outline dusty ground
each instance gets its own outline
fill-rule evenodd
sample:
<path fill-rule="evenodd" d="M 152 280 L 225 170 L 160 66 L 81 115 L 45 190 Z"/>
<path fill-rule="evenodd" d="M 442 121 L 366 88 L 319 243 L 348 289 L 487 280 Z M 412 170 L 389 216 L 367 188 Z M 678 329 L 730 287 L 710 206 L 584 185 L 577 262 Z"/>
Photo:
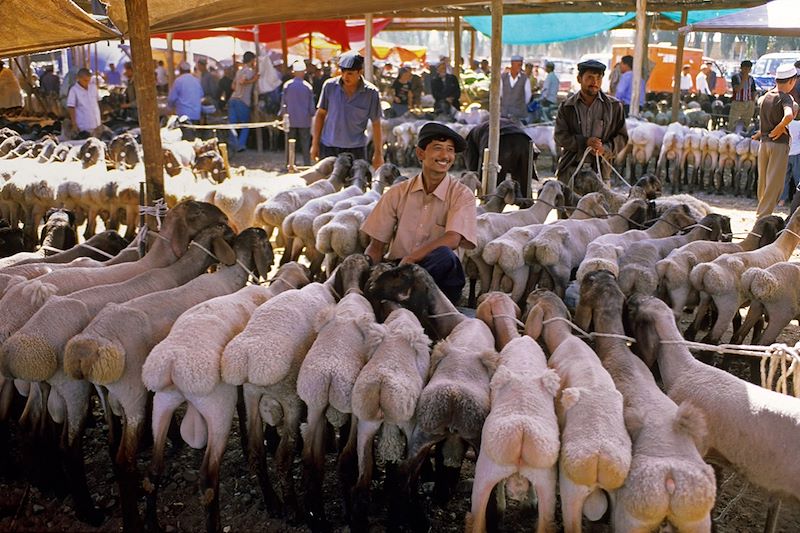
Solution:
<path fill-rule="evenodd" d="M 94 407 L 96 425 L 88 429 L 85 439 L 87 470 L 94 498 L 101 507 L 107 509 L 109 517 L 100 528 L 92 528 L 76 520 L 70 497 L 59 498 L 51 486 L 36 486 L 29 483 L 23 458 L 25 447 L 18 438 L 18 428 L 11 426 L 12 438 L 10 443 L 0 440 L 0 466 L 0 531 L 121 531 L 121 521 L 116 488 L 105 443 L 105 429 L 98 406 Z M 303 527 L 291 527 L 282 521 L 269 519 L 254 477 L 249 474 L 239 443 L 238 426 L 234 424 L 221 471 L 222 484 L 221 489 L 222 521 L 226 531 L 305 531 Z M 203 451 L 183 447 L 168 449 L 165 485 L 160 492 L 159 507 L 160 522 L 167 532 L 191 532 L 204 530 L 204 517 L 196 484 Z M 715 510 L 716 531 L 723 533 L 757 532 L 763 529 L 768 497 L 763 491 L 750 486 L 740 477 L 723 470 L 719 479 L 720 489 Z M 433 531 L 453 532 L 463 530 L 463 517 L 468 509 L 470 486 L 474 463 L 468 460 L 462 471 L 459 493 L 445 509 L 435 506 L 428 500 Z M 755 200 L 700 195 L 700 197 L 731 217 L 734 232 L 746 232 L 752 226 Z M 508 531 L 530 530 L 535 527 L 535 509 L 511 502 L 502 529 Z M 327 513 L 337 531 L 347 531 L 341 512 L 341 501 L 335 476 L 331 474 L 326 478 L 325 488 Z M 789 533 L 800 531 L 800 503 L 784 504 L 778 522 L 778 531 Z M 272 169 L 280 158 L 273 156 L 263 163 L 255 153 L 249 152 L 238 157 L 233 164 Z M 378 500 L 373 506 L 373 531 L 383 531 L 385 527 L 383 506 Z M 793 343 L 800 337 L 797 326 L 791 325 L 780 340 Z M 149 450 L 141 454 L 140 466 L 143 471 L 149 460 Z M 328 454 L 327 472 L 334 472 L 334 455 Z M 375 481 L 375 499 L 379 500 L 381 481 Z"/>

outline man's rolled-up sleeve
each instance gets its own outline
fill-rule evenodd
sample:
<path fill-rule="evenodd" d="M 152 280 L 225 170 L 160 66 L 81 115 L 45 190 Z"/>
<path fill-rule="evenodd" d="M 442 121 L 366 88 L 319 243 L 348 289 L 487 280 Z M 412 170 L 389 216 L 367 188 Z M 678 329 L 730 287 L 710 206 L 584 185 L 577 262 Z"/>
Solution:
<path fill-rule="evenodd" d="M 454 196 L 452 205 L 447 215 L 445 232 L 455 232 L 462 236 L 462 240 L 461 247 L 468 249 L 475 248 L 477 240 L 477 213 L 476 209 L 475 198 L 471 192 L 465 186 L 463 190 L 459 190 Z"/>
<path fill-rule="evenodd" d="M 389 243 L 394 235 L 396 224 L 397 226 L 397 210 L 399 199 L 399 188 L 393 188 L 386 192 L 381 198 L 361 226 L 360 230 L 373 239 L 385 243 Z"/>

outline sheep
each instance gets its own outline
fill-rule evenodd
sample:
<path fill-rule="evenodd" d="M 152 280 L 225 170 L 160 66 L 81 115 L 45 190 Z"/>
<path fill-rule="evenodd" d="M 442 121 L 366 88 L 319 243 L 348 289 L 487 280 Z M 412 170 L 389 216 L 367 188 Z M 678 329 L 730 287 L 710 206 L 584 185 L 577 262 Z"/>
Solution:
<path fill-rule="evenodd" d="M 631 244 L 647 239 L 656 239 L 671 236 L 685 227 L 696 222 L 690 215 L 687 206 L 681 205 L 670 209 L 652 226 L 646 230 L 638 229 L 631 229 L 622 233 L 609 233 L 598 237 L 591 241 L 586 248 L 585 256 L 577 271 L 576 278 L 579 282 L 590 272 L 598 270 L 606 270 L 617 276 L 619 272 L 618 260 Z"/>
<path fill-rule="evenodd" d="M 115 231 L 107 230 L 94 236 L 86 242 L 60 247 L 64 251 L 42 255 L 37 252 L 35 255 L 27 255 L 13 261 L 0 262 L 0 274 L 12 273 L 11 266 L 17 267 L 34 264 L 43 265 L 67 264 L 78 258 L 86 258 L 98 261 L 104 261 L 117 255 L 128 245 L 127 241 Z"/>
<path fill-rule="evenodd" d="M 220 363 L 223 382 L 233 385 L 243 385 L 246 411 L 248 446 L 248 460 L 252 469 L 256 474 L 266 502 L 273 512 L 296 514 L 296 500 L 291 474 L 292 455 L 300 432 L 300 421 L 303 409 L 301 399 L 297 396 L 296 383 L 298 373 L 303 360 L 315 339 L 314 322 L 315 315 L 307 310 L 330 305 L 336 302 L 335 295 L 342 293 L 340 276 L 334 275 L 325 284 L 313 283 L 298 290 L 287 291 L 269 300 L 255 311 L 244 330 L 226 346 Z M 263 434 L 262 419 L 271 425 L 280 427 L 281 438 L 275 457 L 275 469 L 281 499 L 277 498 L 268 479 Z"/>
<path fill-rule="evenodd" d="M 697 220 L 699 220 L 713 212 L 713 208 L 708 204 L 688 194 L 678 194 L 658 198 L 654 200 L 655 210 L 653 218 L 659 218 L 671 208 L 677 205 L 686 205 L 689 209 L 690 215 Z"/>
<path fill-rule="evenodd" d="M 696 181 L 696 190 L 706 190 L 705 180 L 707 176 L 711 176 L 711 182 L 709 185 L 713 186 L 713 178 L 717 168 L 719 159 L 719 140 L 725 133 L 721 130 L 710 132 L 701 138 L 701 161 L 699 167 L 698 178 Z"/>
<path fill-rule="evenodd" d="M 731 173 L 732 187 L 735 186 L 737 159 L 736 147 L 743 138 L 734 132 L 720 137 L 718 149 L 719 155 L 717 168 L 714 177 L 715 193 L 722 194 L 724 183 L 724 178 L 726 170 L 730 169 Z"/>
<path fill-rule="evenodd" d="M 689 280 L 690 272 L 696 265 L 714 260 L 721 255 L 726 254 L 753 250 L 773 242 L 784 225 L 783 220 L 777 216 L 771 215 L 757 220 L 753 228 L 743 241 L 737 243 L 729 242 L 717 242 L 699 241 L 691 243 L 669 253 L 666 258 L 656 263 L 656 272 L 661 296 L 671 305 L 677 323 L 686 306 L 699 299 L 699 294 L 693 288 Z"/>
<path fill-rule="evenodd" d="M 665 127 L 650 123 L 644 123 L 629 132 L 629 142 L 631 145 L 631 154 L 629 160 L 630 176 L 638 176 L 648 172 L 648 168 L 652 157 L 658 153 L 655 151 L 661 147 L 666 131 Z M 638 165 L 642 165 L 642 170 L 638 172 Z"/>
<path fill-rule="evenodd" d="M 219 209 L 206 203 L 189 201 L 178 205 L 168 212 L 162 224 L 162 228 L 149 252 L 141 260 L 121 264 L 113 263 L 107 268 L 73 268 L 57 270 L 28 281 L 20 283 L 8 288 L 0 301 L 0 313 L 7 317 L 0 326 L 0 344 L 4 341 L 30 318 L 47 299 L 54 295 L 64 295 L 93 286 L 117 283 L 154 268 L 164 267 L 174 262 L 183 254 L 192 238 L 202 229 L 212 224 L 225 223 L 228 219 Z M 13 313 L 7 310 L 13 309 Z"/>
<path fill-rule="evenodd" d="M 482 202 L 477 208 L 477 215 L 488 213 L 501 213 L 506 205 L 514 205 L 521 196 L 520 184 L 509 176 L 500 182 L 492 193 L 482 197 Z M 474 174 L 472 171 L 467 174 Z"/>
<path fill-rule="evenodd" d="M 757 161 L 760 145 L 760 141 L 748 138 L 744 138 L 738 142 L 735 148 L 737 159 L 733 180 L 734 190 L 734 195 L 745 194 L 751 199 L 756 189 L 757 167 Z"/>
<path fill-rule="evenodd" d="M 561 450 L 559 462 L 559 481 L 564 529 L 567 533 L 581 533 L 581 511 L 591 520 L 598 520 L 604 515 L 608 505 L 601 489 L 611 494 L 623 485 L 631 465 L 631 440 L 624 423 L 622 394 L 616 389 L 610 374 L 602 365 L 594 352 L 584 341 L 573 335 L 569 323 L 570 315 L 561 300 L 549 291 L 539 289 L 531 293 L 527 298 L 528 315 L 525 332 L 536 340 L 542 337 L 550 355 L 547 365 L 557 372 L 561 380 L 561 390 L 555 405 L 561 431 Z"/>
<path fill-rule="evenodd" d="M 729 373 L 698 361 L 683 344 L 683 339 L 666 305 L 658 299 L 634 296 L 629 303 L 628 310 L 639 353 L 649 365 L 657 361 L 664 387 L 670 398 L 677 402 L 690 402 L 703 412 L 708 428 L 706 439 L 709 459 L 717 462 L 721 459 L 754 484 L 767 490 L 771 493 L 797 502 L 800 491 L 800 465 L 793 454 L 786 454 L 787 445 L 793 445 L 800 441 L 800 400 L 746 382 Z"/>
<path fill-rule="evenodd" d="M 407 446 L 411 444 L 417 404 L 428 376 L 431 356 L 429 349 L 430 342 L 414 313 L 399 307 L 390 313 L 383 324 L 370 324 L 367 331 L 367 359 L 354 383 L 352 391 L 352 411 L 357 424 L 357 439 L 358 479 L 353 491 L 351 526 L 354 530 L 365 530 L 368 510 L 368 492 L 372 477 L 373 461 L 373 437 L 381 431 L 380 451 L 385 461 L 398 462 L 403 458 L 403 435 Z M 342 460 L 346 461 L 351 451 L 345 450 Z"/>
<path fill-rule="evenodd" d="M 156 504 L 158 490 L 164 470 L 164 453 L 169 423 L 175 410 L 185 402 L 188 408 L 181 423 L 181 435 L 192 448 L 206 447 L 201 474 L 208 528 L 219 530 L 219 470 L 233 417 L 237 396 L 236 387 L 220 382 L 220 359 L 226 344 L 245 327 L 253 311 L 270 298 L 287 290 L 302 287 L 310 281 L 306 268 L 296 263 L 288 263 L 281 267 L 272 279 L 269 287 L 250 285 L 232 294 L 217 297 L 198 304 L 182 314 L 174 324 L 168 336 L 152 349 L 142 368 L 142 380 L 147 389 L 154 392 L 152 422 L 154 449 L 143 485 L 147 494 L 146 526 L 151 530 L 158 530 Z"/>
<path fill-rule="evenodd" d="M 623 486 L 613 494 L 612 528 L 617 532 L 651 531 L 666 520 L 679 531 L 710 531 L 711 523 L 710 513 L 715 501 L 716 489 L 713 469 L 702 460 L 706 451 L 707 425 L 701 406 L 687 399 L 678 405 L 661 391 L 647 365 L 629 350 L 622 323 L 624 296 L 610 273 L 602 270 L 589 273 L 581 285 L 580 303 L 576 313 L 576 324 L 586 330 L 592 323 L 596 332 L 596 352 L 624 399 L 624 419 L 632 441 L 632 458 L 630 470 Z"/>
<path fill-rule="evenodd" d="M 653 296 L 657 291 L 659 282 L 655 264 L 673 250 L 694 241 L 702 240 L 709 241 L 730 240 L 731 230 L 729 217 L 717 214 L 711 214 L 700 220 L 691 230 L 686 233 L 670 237 L 643 240 L 638 242 L 632 243 L 618 259 L 618 281 L 621 289 L 626 296 L 630 296 L 634 292 Z"/>
<path fill-rule="evenodd" d="M 702 163 L 702 140 L 704 137 L 704 130 L 692 128 L 685 135 L 683 139 L 683 147 L 680 164 L 684 180 L 689 191 L 694 191 L 698 176 L 700 167 Z"/>
<path fill-rule="evenodd" d="M 619 215 L 611 215 L 608 219 L 567 220 L 546 227 L 524 247 L 523 254 L 526 264 L 540 266 L 546 270 L 552 279 L 557 294 L 563 294 L 573 269 L 578 267 L 584 259 L 589 243 L 604 234 L 621 233 L 642 222 L 646 213 L 646 205 L 643 200 L 635 199 L 627 202 L 620 210 Z"/>
<path fill-rule="evenodd" d="M 303 433 L 303 484 L 305 488 L 305 505 L 307 516 L 314 521 L 325 522 L 322 489 L 325 450 L 325 415 L 340 429 L 347 420 L 347 415 L 353 412 L 351 402 L 354 386 L 368 355 L 367 337 L 376 319 L 370 302 L 361 293 L 370 267 L 367 257 L 363 255 L 353 255 L 346 258 L 339 268 L 344 297 L 336 304 L 322 309 L 317 315 L 315 321 L 316 339 L 304 358 L 297 377 L 297 393 L 306 405 L 308 412 L 307 423 Z"/>
<path fill-rule="evenodd" d="M 780 262 L 765 268 L 752 267 L 746 270 L 742 275 L 742 282 L 743 290 L 750 300 L 750 306 L 745 320 L 732 337 L 731 342 L 741 343 L 750 331 L 755 326 L 757 321 L 766 318 L 767 326 L 763 332 L 754 331 L 752 340 L 754 344 L 770 345 L 774 342 L 785 326 L 800 313 L 800 299 L 797 294 L 798 264 L 790 262 Z"/>
<path fill-rule="evenodd" d="M 26 259 L 42 259 L 53 254 L 73 247 L 77 241 L 74 212 L 52 208 L 44 216 L 45 223 L 41 231 L 40 248 L 35 252 L 20 252 L 0 258 L 0 269 Z"/>
<path fill-rule="evenodd" d="M 500 352 L 488 351 L 481 356 L 491 375 L 491 409 L 483 425 L 481 441 L 482 445 L 477 460 L 473 485 L 471 513 L 467 517 L 467 529 L 477 533 L 486 530 L 486 509 L 493 487 L 505 479 L 512 496 L 521 499 L 527 494 L 528 482 L 534 487 L 538 503 L 537 532 L 555 531 L 554 519 L 556 503 L 556 467 L 560 448 L 559 429 L 553 402 L 560 386 L 560 378 L 556 372 L 548 368 L 544 353 L 534 339 L 517 334 L 516 323 L 520 308 L 504 293 L 489 293 L 483 296 L 475 315 L 493 330 Z"/>
<path fill-rule="evenodd" d="M 319 253 L 325 254 L 327 259 L 325 269 L 329 274 L 339 261 L 353 254 L 364 252 L 369 242 L 368 236 L 359 230 L 361 225 L 378 203 L 374 202 L 366 205 L 358 205 L 337 213 L 329 222 L 320 228 L 316 238 L 316 248 Z"/>
<path fill-rule="evenodd" d="M 474 308 L 476 295 L 475 286 L 479 275 L 481 283 L 481 293 L 488 292 L 491 279 L 491 269 L 482 257 L 483 250 L 489 242 L 499 237 L 514 227 L 526 226 L 534 224 L 542 224 L 551 210 L 564 205 L 563 186 L 556 180 L 551 180 L 544 183 L 539 192 L 537 201 L 531 207 L 514 212 L 504 214 L 500 213 L 485 213 L 478 216 L 477 221 L 476 246 L 471 249 L 462 249 L 466 272 L 471 270 L 467 263 L 474 263 L 474 267 L 477 271 L 477 276 L 470 276 L 469 306 Z"/>
<path fill-rule="evenodd" d="M 491 284 L 489 290 L 495 291 L 500 290 L 504 277 L 511 281 L 510 293 L 514 301 L 519 301 L 523 296 L 529 277 L 530 269 L 525 263 L 521 252 L 525 244 L 531 241 L 547 225 L 543 224 L 532 224 L 534 225 L 513 228 L 486 244 L 481 257 L 486 264 L 493 269 Z M 602 217 L 608 215 L 604 198 L 600 192 L 586 194 L 579 202 L 569 219 L 582 220 L 593 217 Z"/>
<path fill-rule="evenodd" d="M 673 193 L 680 191 L 681 171 L 681 163 L 683 156 L 684 134 L 683 127 L 675 123 L 671 123 L 668 127 L 663 139 L 660 153 L 657 164 L 657 176 L 666 178 L 666 181 L 671 181 Z"/>
<path fill-rule="evenodd" d="M 463 171 L 460 175 L 456 176 L 456 180 L 464 184 L 467 188 L 471 190 L 473 194 L 480 194 L 481 189 L 482 185 L 481 180 L 477 172 L 471 171 Z"/>
<path fill-rule="evenodd" d="M 692 269 L 689 278 L 693 286 L 700 294 L 700 302 L 697 309 L 691 331 L 687 333 L 687 338 L 692 337 L 699 328 L 713 300 L 717 313 L 716 321 L 703 341 L 713 344 L 717 344 L 728 326 L 738 313 L 740 308 L 747 303 L 747 296 L 742 287 L 741 276 L 747 268 L 754 267 L 764 268 L 776 263 L 788 260 L 800 240 L 800 213 L 796 211 L 787 222 L 786 226 L 774 242 L 756 250 L 727 254 L 719 257 L 712 262 L 698 265 Z"/>
<path fill-rule="evenodd" d="M 253 268 L 265 277 L 272 265 L 272 252 L 265 232 L 259 228 L 250 228 L 237 235 L 232 249 L 221 239 L 212 239 L 214 253 L 224 265 L 215 272 L 202 275 L 183 285 L 148 293 L 117 305 L 106 305 L 84 329 L 65 344 L 63 360 L 64 372 L 73 380 L 86 380 L 107 392 L 107 401 L 113 408 L 113 412 L 121 418 L 120 443 L 118 449 L 113 449 L 123 512 L 123 522 L 131 527 L 141 526 L 137 508 L 138 488 L 133 484 L 137 477 L 136 458 L 146 416 L 145 411 L 148 396 L 142 380 L 142 367 L 151 349 L 169 333 L 171 327 L 181 314 L 195 305 L 214 297 L 230 294 L 243 287 L 250 277 Z M 151 312 L 157 307 L 158 313 Z"/>
<path fill-rule="evenodd" d="M 628 200 L 637 198 L 651 201 L 661 194 L 661 180 L 653 175 L 647 174 L 636 181 L 627 196 L 610 189 L 595 171 L 587 163 L 575 177 L 575 191 L 581 196 L 593 192 L 602 192 L 608 207 L 608 213 L 618 213 L 622 205 Z"/>

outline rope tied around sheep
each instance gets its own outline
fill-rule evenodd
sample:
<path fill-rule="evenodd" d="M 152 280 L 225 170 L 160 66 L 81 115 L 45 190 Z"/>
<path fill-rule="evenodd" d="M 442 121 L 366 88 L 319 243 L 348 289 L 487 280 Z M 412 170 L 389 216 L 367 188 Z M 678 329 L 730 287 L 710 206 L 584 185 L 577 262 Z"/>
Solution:
<path fill-rule="evenodd" d="M 208 249 L 194 240 L 192 240 L 189 244 L 189 246 L 196 246 L 217 262 L 221 261 Z"/>
<path fill-rule="evenodd" d="M 727 344 L 713 345 L 680 339 L 682 340 L 661 340 L 660 344 L 675 345 L 684 345 L 688 350 L 709 351 L 721 355 L 732 355 L 760 357 L 761 386 L 770 390 L 800 398 L 800 340 L 793 347 L 783 343 L 774 343 L 768 346 L 754 345 L 739 345 Z M 793 394 L 789 390 L 789 377 L 793 382 Z"/>
<path fill-rule="evenodd" d="M 45 251 L 47 251 L 55 253 L 59 253 L 65 251 L 54 247 L 43 245 L 38 249 Z"/>
<path fill-rule="evenodd" d="M 797 233 L 787 228 L 783 228 L 782 230 L 778 231 L 777 235 L 779 236 L 780 234 L 785 232 L 790 234 L 799 240 L 800 240 L 800 235 Z"/>
<path fill-rule="evenodd" d="M 499 318 L 503 318 L 508 319 L 515 323 L 518 327 L 523 328 L 525 327 L 525 324 L 514 316 L 505 314 L 493 314 L 493 319 Z"/>
<path fill-rule="evenodd" d="M 157 228 L 160 232 L 162 224 L 162 218 L 164 218 L 169 210 L 164 199 L 160 198 L 155 200 L 153 206 L 139 206 L 139 215 L 146 215 L 156 217 Z"/>
<path fill-rule="evenodd" d="M 111 259 L 115 256 L 111 254 L 93 246 L 89 245 L 85 243 L 79 243 L 78 246 L 83 247 L 102 256 L 108 258 L 106 259 Z"/>
<path fill-rule="evenodd" d="M 242 268 L 245 272 L 247 276 L 247 281 L 249 281 L 253 284 L 258 285 L 260 284 L 259 277 L 254 274 L 254 270 L 250 270 L 241 260 L 237 259 L 236 264 Z"/>
<path fill-rule="evenodd" d="M 291 289 L 296 290 L 297 288 L 296 286 L 285 279 L 281 277 L 276 276 L 269 280 L 269 284 L 271 285 L 278 282 L 282 282 L 283 284 L 287 286 Z"/>
<path fill-rule="evenodd" d="M 598 338 L 605 338 L 620 339 L 632 344 L 636 342 L 636 339 L 622 334 L 594 332 L 590 333 L 585 331 L 577 325 L 565 317 L 553 317 L 543 321 L 542 326 L 557 321 L 562 321 L 578 332 L 579 336 L 591 340 Z"/>

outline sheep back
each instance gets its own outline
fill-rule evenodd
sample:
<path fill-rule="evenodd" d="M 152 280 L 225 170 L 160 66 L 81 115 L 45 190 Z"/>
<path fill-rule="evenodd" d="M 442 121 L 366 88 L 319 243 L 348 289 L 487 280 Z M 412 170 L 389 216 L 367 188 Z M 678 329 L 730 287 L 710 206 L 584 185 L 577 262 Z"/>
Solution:
<path fill-rule="evenodd" d="M 734 281 L 729 274 L 726 268 L 715 262 L 711 263 L 703 263 L 696 266 L 691 270 L 690 276 L 690 280 L 694 288 L 700 291 L 704 291 L 710 294 L 714 294 L 724 292 L 733 288 Z M 742 263 L 737 258 L 732 260 Z"/>
<path fill-rule="evenodd" d="M 785 283 L 787 279 L 780 279 L 773 274 L 769 269 L 765 269 L 754 267 L 746 270 L 742 275 L 742 286 L 745 292 L 749 292 L 756 300 L 763 301 L 771 300 L 778 295 L 781 289 L 782 281 Z"/>
<path fill-rule="evenodd" d="M 558 226 L 543 229 L 525 248 L 525 259 L 528 264 L 538 263 L 543 266 L 549 266 L 556 265 L 559 261 L 563 248 L 564 243 L 569 237 L 569 232 L 566 228 Z"/>

